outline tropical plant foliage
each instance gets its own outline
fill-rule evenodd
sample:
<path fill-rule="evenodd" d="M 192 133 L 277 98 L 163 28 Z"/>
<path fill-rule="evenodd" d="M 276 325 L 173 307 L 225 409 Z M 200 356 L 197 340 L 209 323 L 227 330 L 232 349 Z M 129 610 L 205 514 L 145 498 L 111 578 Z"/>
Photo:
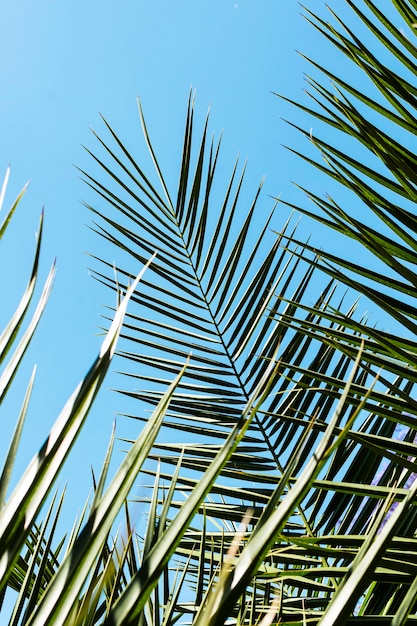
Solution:
<path fill-rule="evenodd" d="M 175 385 L 175 381 L 164 395 L 148 423 L 127 456 L 126 461 L 104 491 L 108 462 L 114 439 L 113 434 L 103 469 L 95 489 L 94 500 L 77 520 L 66 544 L 62 538 L 53 549 L 52 545 L 64 494 L 55 493 L 42 523 L 38 523 L 37 518 L 64 461 L 70 452 L 105 375 L 114 352 L 128 302 L 145 269 L 146 264 L 122 299 L 96 360 L 68 400 L 40 450 L 36 454 L 9 496 L 8 490 L 18 447 L 34 383 L 35 369 L 31 375 L 0 477 L 1 508 L 0 513 L 0 607 L 3 603 L 7 587 L 15 589 L 18 594 L 9 624 L 29 623 L 44 624 L 53 619 L 57 623 L 83 621 L 91 604 L 96 608 L 105 584 L 109 585 L 114 548 L 108 546 L 107 540 L 110 530 L 149 451 Z M 18 306 L 0 337 L 0 352 L 2 361 L 6 360 L 0 379 L 0 399 L 3 401 L 33 336 L 48 300 L 55 271 L 55 262 L 51 268 L 41 295 L 29 322 L 23 331 L 25 315 L 29 311 L 37 280 L 43 221 L 43 213 L 40 222 L 31 276 Z M 4 234 L 25 192 L 25 187 L 12 205 L 0 228 L 0 238 Z M 8 168 L 0 195 L 0 209 L 4 200 L 10 171 Z"/>
<path fill-rule="evenodd" d="M 233 163 L 226 177 L 218 142 L 209 138 L 207 119 L 196 142 L 193 95 L 189 99 L 177 187 L 171 190 L 153 146 L 139 105 L 144 138 L 154 167 L 151 175 L 105 120 L 106 139 L 96 135 L 99 148 L 90 152 L 104 175 L 82 173 L 99 197 L 92 209 L 96 229 L 118 253 L 116 266 L 102 258 L 95 277 L 118 293 L 127 291 L 133 303 L 121 331 L 129 390 L 123 391 L 132 418 L 146 423 L 140 437 L 131 446 L 122 466 L 104 493 L 110 447 L 85 524 L 76 526 L 63 561 L 55 550 L 57 575 L 50 574 L 50 541 L 39 540 L 49 578 L 33 592 L 39 577 L 28 576 L 19 601 L 28 608 L 11 623 L 126 624 L 166 625 L 175 623 L 210 624 L 403 624 L 416 622 L 417 569 L 415 439 L 417 424 L 415 319 L 416 255 L 414 207 L 417 181 L 414 154 L 416 49 L 413 43 L 417 13 L 415 0 L 391 0 L 403 25 L 394 25 L 372 1 L 347 2 L 366 37 L 360 38 L 332 13 L 332 24 L 306 10 L 310 23 L 372 83 L 371 95 L 313 61 L 315 76 L 307 79 L 314 110 L 305 104 L 292 103 L 318 120 L 320 132 L 300 129 L 319 152 L 317 160 L 309 153 L 302 158 L 339 184 L 348 209 L 335 199 L 303 188 L 312 204 L 293 207 L 344 238 L 347 252 L 352 239 L 369 252 L 369 267 L 299 240 L 291 220 L 278 227 L 282 206 L 266 206 L 260 187 L 249 196 L 244 185 L 245 168 Z M 111 527 L 140 469 L 149 486 L 147 529 L 133 528 L 127 503 L 125 533 L 111 540 Z M 356 312 L 357 302 L 347 305 L 338 285 L 351 287 L 352 299 L 361 294 L 400 330 L 394 334 L 371 326 Z M 131 277 L 157 253 L 136 291 L 130 286 Z M 364 41 L 378 42 L 384 62 Z M 355 141 L 352 154 L 343 148 L 345 136 Z M 327 129 L 339 131 L 340 139 L 326 139 Z"/>

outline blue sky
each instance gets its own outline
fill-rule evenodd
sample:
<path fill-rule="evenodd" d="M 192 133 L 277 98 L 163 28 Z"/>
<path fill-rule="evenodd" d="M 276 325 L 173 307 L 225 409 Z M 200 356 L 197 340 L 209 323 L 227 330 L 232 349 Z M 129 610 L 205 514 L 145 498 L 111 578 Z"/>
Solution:
<path fill-rule="evenodd" d="M 96 329 L 105 304 L 113 304 L 108 293 L 89 276 L 87 251 L 100 256 L 103 243 L 87 227 L 91 217 L 80 202 L 92 196 L 79 178 L 74 164 L 91 172 L 93 164 L 81 145 L 95 146 L 89 126 L 101 131 L 100 111 L 128 144 L 133 145 L 141 141 L 136 99 L 140 95 L 154 144 L 174 181 L 176 176 L 187 97 L 191 86 L 197 90 L 197 115 L 202 119 L 211 104 L 211 130 L 224 133 L 223 149 L 225 162 L 232 163 L 237 153 L 249 159 L 248 182 L 254 189 L 262 175 L 267 175 L 264 192 L 289 201 L 299 199 L 290 181 L 302 179 L 304 184 L 314 183 L 317 175 L 283 149 L 280 144 L 303 145 L 303 141 L 279 117 L 297 119 L 298 113 L 271 94 L 275 91 L 295 99 L 303 98 L 303 72 L 310 71 L 306 62 L 295 53 L 296 48 L 341 69 L 344 63 L 329 57 L 325 43 L 300 16 L 300 7 L 295 1 L 275 2 L 268 0 L 215 0 L 209 3 L 198 0 L 123 0 L 119 3 L 41 0 L 16 0 L 2 8 L 0 128 L 0 177 L 10 162 L 12 171 L 6 205 L 10 203 L 27 179 L 32 181 L 25 199 L 0 250 L 1 258 L 0 278 L 4 295 L 0 319 L 3 324 L 16 306 L 29 271 L 39 213 L 45 206 L 45 232 L 40 277 L 45 278 L 53 258 L 57 255 L 58 270 L 53 293 L 40 327 L 12 393 L 3 408 L 2 424 L 9 433 L 34 361 L 38 366 L 37 380 L 17 470 L 21 470 L 39 447 L 62 406 L 96 355 L 100 342 Z M 89 465 L 99 469 L 116 411 L 122 409 L 119 396 L 103 388 L 76 448 L 76 461 L 70 463 L 63 472 L 63 482 L 70 480 L 69 501 L 72 507 L 81 506 L 90 486 Z M 120 384 L 111 373 L 104 387 Z M 305 233 L 316 230 L 308 224 Z M 289 213 L 284 206 L 283 219 Z M 320 11 L 322 3 L 314 3 Z"/>

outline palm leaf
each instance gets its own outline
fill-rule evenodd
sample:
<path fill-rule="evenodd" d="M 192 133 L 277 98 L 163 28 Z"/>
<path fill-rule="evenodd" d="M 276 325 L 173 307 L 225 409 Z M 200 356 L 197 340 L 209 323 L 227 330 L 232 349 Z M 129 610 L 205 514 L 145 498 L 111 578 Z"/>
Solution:
<path fill-rule="evenodd" d="M 200 494 L 186 525 L 198 511 L 207 514 L 209 525 L 235 529 L 249 507 L 253 510 L 253 526 L 260 524 L 276 489 L 280 484 L 279 498 L 289 503 L 301 472 L 317 449 L 332 413 L 343 395 L 343 409 L 339 414 L 337 427 L 344 437 L 339 449 L 332 449 L 332 462 L 323 479 L 308 483 L 310 504 L 295 500 L 284 523 L 286 537 L 314 536 L 331 516 L 333 528 L 343 521 L 356 536 L 366 531 L 365 511 L 370 516 L 391 490 L 392 481 L 382 486 L 371 484 L 384 458 L 394 467 L 401 463 L 401 455 L 376 444 L 371 435 L 391 437 L 396 426 L 385 428 L 390 403 L 398 407 L 398 385 L 388 382 L 383 391 L 368 388 L 379 359 L 400 375 L 402 365 L 400 344 L 385 341 L 385 353 L 369 329 L 354 317 L 354 307 L 343 316 L 338 307 L 330 305 L 335 293 L 332 282 L 325 286 L 312 308 L 301 303 L 311 290 L 320 262 L 316 261 L 302 274 L 303 260 L 308 262 L 308 253 L 291 253 L 281 244 L 296 237 L 288 222 L 277 238 L 269 243 L 270 212 L 261 225 L 254 217 L 260 197 L 259 188 L 239 224 L 242 178 L 235 183 L 236 163 L 219 202 L 215 188 L 219 148 L 212 142 L 205 162 L 207 119 L 192 168 L 193 103 L 189 101 L 177 199 L 172 201 L 159 164 L 155 172 L 163 187 L 159 192 L 107 123 L 115 149 L 100 140 L 117 171 L 112 171 L 99 156 L 94 159 L 110 176 L 106 185 L 84 172 L 88 184 L 106 201 L 110 212 L 89 206 L 99 220 L 93 228 L 120 251 L 115 282 L 112 265 L 104 261 L 94 275 L 112 290 L 127 283 L 131 272 L 125 265 L 131 257 L 136 263 L 152 250 L 157 250 L 157 260 L 152 267 L 154 278 L 142 282 L 142 292 L 133 297 L 140 310 L 128 316 L 121 336 L 131 345 L 120 353 L 132 364 L 127 379 L 148 382 L 149 388 L 123 392 L 143 403 L 156 405 L 165 386 L 191 350 L 191 361 L 170 404 L 163 426 L 182 438 L 176 442 L 158 442 L 148 459 L 178 468 L 174 484 L 190 490 L 188 500 L 168 500 L 172 528 L 187 502 Z M 157 563 L 144 564 L 108 615 L 108 623 L 135 621 L 151 600 L 143 578 L 145 571 L 162 573 L 175 549 L 177 558 L 190 560 L 203 559 L 189 545 L 184 529 L 168 535 L 171 549 L 158 552 Z M 270 390 L 253 416 L 244 440 L 226 463 L 214 483 L 205 483 L 205 478 L 225 446 L 214 442 L 227 441 L 243 407 L 261 382 Z M 318 583 L 318 579 L 340 577 L 346 570 L 343 562 L 334 571 L 322 560 L 311 571 L 311 577 L 294 580 L 287 570 L 277 575 L 290 594 L 319 588 L 327 594 L 317 605 L 327 607 L 335 584 Z M 256 579 L 256 591 L 250 601 L 242 587 L 228 606 L 229 614 L 236 614 L 239 592 L 250 604 L 252 617 L 265 613 L 261 598 L 272 591 L 263 581 L 263 564 L 247 572 Z M 199 577 L 198 598 L 191 612 L 197 614 L 203 598 L 220 574 L 216 568 L 214 575 Z M 353 383 L 345 388 L 344 376 L 357 357 L 362 333 L 369 333 Z M 412 389 L 403 390 L 396 420 L 403 421 L 402 409 L 410 410 L 409 420 L 414 424 L 415 409 L 407 402 Z M 210 562 L 220 564 L 228 544 L 213 542 Z M 279 540 L 259 554 L 260 562 L 269 562 L 273 553 L 282 551 Z M 344 507 L 354 495 L 359 503 L 343 520 Z M 345 427 L 359 410 L 357 431 Z M 154 163 L 158 163 L 146 129 L 146 140 Z M 268 374 L 269 363 L 279 355 L 278 366 Z M 301 435 L 306 438 L 301 453 L 296 453 Z M 164 502 L 152 500 L 152 515 Z M 402 498 L 405 492 L 396 489 L 395 498 Z M 299 555 L 288 558 L 297 567 Z M 178 595 L 178 608 L 185 601 Z M 147 364 L 146 372 L 136 367 Z M 222 210 L 212 214 L 218 204 Z M 361 477 L 364 465 L 369 470 Z M 169 480 L 169 469 L 163 475 Z"/>
<path fill-rule="evenodd" d="M 365 249 L 379 269 L 299 240 L 289 222 L 276 229 L 274 207 L 262 208 L 262 183 L 249 196 L 244 193 L 244 172 L 235 161 L 226 177 L 220 159 L 220 141 L 209 140 L 207 116 L 196 141 L 194 96 L 189 96 L 177 188 L 172 193 L 139 106 L 139 115 L 154 174 L 150 173 L 105 120 L 106 139 L 98 138 L 94 173 L 82 172 L 89 187 L 97 193 L 93 228 L 110 244 L 115 264 L 96 258 L 95 278 L 114 291 L 127 286 L 135 266 L 157 250 L 157 257 L 134 299 L 136 310 L 128 315 L 122 333 L 127 380 L 140 388 L 123 390 L 130 400 L 130 416 L 142 422 L 143 411 L 157 405 L 169 381 L 191 352 L 190 363 L 174 394 L 164 420 L 164 434 L 149 453 L 149 461 L 160 464 L 159 470 L 143 469 L 155 478 L 142 564 L 107 614 L 106 623 L 160 623 L 166 605 L 165 620 L 190 613 L 193 621 L 222 623 L 229 617 L 247 625 L 268 619 L 289 623 L 336 623 L 340 614 L 347 624 L 363 593 L 357 623 L 389 619 L 414 610 L 411 595 L 404 590 L 415 585 L 413 536 L 416 522 L 413 489 L 417 406 L 415 400 L 415 239 L 416 161 L 412 141 L 415 135 L 415 48 L 404 34 L 393 26 L 371 0 L 364 0 L 363 7 L 346 0 L 372 38 L 366 45 L 348 24 L 332 14 L 334 26 L 306 9 L 307 18 L 335 50 L 352 60 L 379 93 L 377 97 L 313 63 L 335 86 L 328 90 L 322 79 L 307 78 L 318 123 L 354 140 L 362 152 L 354 154 L 295 123 L 321 153 L 321 162 L 307 154 L 304 159 L 362 204 L 362 213 L 349 212 L 334 198 L 307 191 L 314 208 L 293 207 Z M 374 328 L 357 315 L 357 294 L 363 294 L 403 330 L 401 336 Z M 173 561 L 196 595 L 192 601 L 176 587 L 174 607 L 166 590 Z M 409 28 L 417 22 L 414 3 L 393 2 Z M 336 283 L 350 287 L 355 292 L 353 306 L 337 299 Z M 244 410 L 252 417 L 236 448 L 234 439 Z M 413 554 L 397 556 L 394 548 L 409 540 Z M 372 49 L 372 39 L 387 50 L 383 63 Z M 250 508 L 246 531 L 236 535 L 239 523 Z M 324 446 L 331 427 L 338 445 Z M 159 487 L 162 477 L 169 482 L 167 493 Z M 362 219 L 365 209 L 376 223 Z M 356 362 L 349 384 L 345 377 Z M 302 113 L 311 108 L 300 103 Z"/>

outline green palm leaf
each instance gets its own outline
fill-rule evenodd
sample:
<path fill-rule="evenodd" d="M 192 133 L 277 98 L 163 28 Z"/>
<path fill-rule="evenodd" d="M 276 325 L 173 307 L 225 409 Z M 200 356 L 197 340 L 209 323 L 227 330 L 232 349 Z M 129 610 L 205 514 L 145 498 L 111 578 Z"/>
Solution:
<path fill-rule="evenodd" d="M 345 397 L 337 426 L 347 439 L 333 455 L 331 467 L 323 481 L 311 482 L 309 513 L 300 499 L 295 501 L 285 522 L 285 533 L 315 537 L 321 522 L 355 491 L 366 510 L 372 512 L 390 490 L 369 486 L 386 452 L 369 437 L 372 420 L 367 414 L 360 418 L 358 431 L 351 433 L 343 426 L 358 409 L 375 412 L 381 433 L 387 396 L 376 389 L 369 391 L 369 381 L 374 379 L 373 344 L 367 343 L 351 386 L 345 389 L 345 373 L 357 356 L 363 324 L 353 319 L 354 308 L 343 317 L 330 303 L 335 294 L 332 282 L 325 286 L 314 307 L 306 308 L 302 301 L 312 288 L 314 265 L 302 275 L 303 254 L 291 254 L 281 245 L 295 237 L 288 223 L 278 237 L 267 243 L 270 213 L 254 235 L 254 212 L 259 201 L 259 188 L 243 219 L 238 208 L 243 180 L 239 179 L 234 187 L 236 164 L 219 203 L 214 188 L 219 146 L 211 145 L 205 165 L 207 121 L 192 169 L 193 104 L 189 102 L 177 198 L 173 203 L 158 164 L 155 171 L 163 189 L 157 191 L 141 168 L 107 124 L 120 155 L 100 141 L 118 171 L 113 173 L 100 157 L 94 159 L 111 176 L 106 186 L 86 173 L 86 180 L 107 203 L 110 210 L 91 208 L 101 220 L 94 228 L 121 251 L 124 263 L 157 249 L 157 260 L 152 267 L 156 278 L 142 282 L 143 291 L 135 298 L 139 311 L 128 315 L 122 335 L 131 348 L 121 352 L 133 365 L 128 378 L 149 383 L 148 389 L 124 392 L 139 401 L 157 404 L 161 391 L 191 350 L 191 361 L 171 402 L 164 426 L 181 438 L 176 442 L 159 442 L 148 458 L 181 468 L 174 483 L 190 490 L 190 502 L 198 492 L 199 504 L 194 503 L 188 526 L 196 512 L 207 513 L 209 524 L 235 528 L 249 507 L 253 510 L 253 525 L 259 524 L 279 483 L 281 498 L 289 500 L 301 471 L 318 445 L 330 416 L 344 393 Z M 203 487 L 208 472 L 220 454 L 232 428 L 237 423 L 241 409 L 262 382 L 270 390 L 255 412 L 243 442 L 224 465 L 219 478 Z M 157 566 L 151 563 L 134 578 L 109 615 L 110 623 L 136 619 L 149 600 L 149 591 L 142 576 Z M 103 271 L 96 271 L 97 279 L 114 289 L 128 279 L 131 272 L 119 261 L 116 266 L 117 284 L 113 278 L 113 267 L 103 260 Z M 187 537 L 180 534 L 169 536 L 179 558 L 202 559 L 186 549 Z M 220 563 L 230 540 L 213 544 L 211 562 Z M 183 511 L 188 501 L 170 500 L 169 511 L 175 530 L 176 510 Z M 201 584 L 206 590 L 220 575 L 214 571 L 214 576 L 200 576 L 198 599 L 202 599 Z M 267 593 L 260 566 L 254 601 L 259 605 L 259 595 Z M 361 533 L 364 523 L 352 513 L 349 518 L 355 534 Z M 277 543 L 259 557 L 268 561 L 271 553 L 282 550 Z M 356 472 L 334 480 L 352 462 Z M 266 378 L 270 364 L 279 352 L 279 363 Z M 370 467 L 364 481 L 358 476 L 365 463 Z M 155 165 L 156 157 L 144 125 L 146 139 Z M 146 364 L 155 370 L 137 371 L 135 367 Z M 312 570 L 312 578 L 322 578 L 319 568 Z M 305 437 L 303 450 L 297 454 L 300 437 Z M 228 610 L 234 614 L 237 595 Z M 213 219 L 213 207 L 222 206 Z M 391 465 L 399 461 L 392 452 Z M 117 209 L 121 219 L 110 216 Z M 252 616 L 261 614 L 253 605 Z M 287 572 L 280 580 L 289 580 Z"/>
<path fill-rule="evenodd" d="M 304 158 L 357 200 L 363 209 L 356 215 L 335 198 L 307 191 L 314 208 L 294 207 L 349 241 L 361 244 L 380 269 L 299 240 L 289 221 L 274 235 L 275 207 L 262 208 L 262 182 L 248 199 L 237 161 L 226 176 L 220 160 L 220 142 L 210 141 L 208 116 L 196 141 L 193 95 L 189 96 L 177 187 L 173 192 L 159 161 L 139 104 L 143 133 L 153 169 L 151 175 L 105 120 L 106 140 L 98 136 L 98 151 L 91 152 L 98 173 L 83 173 L 88 184 L 99 196 L 94 206 L 88 203 L 95 220 L 93 227 L 110 245 L 116 264 L 97 258 L 96 278 L 114 291 L 127 288 L 136 266 L 156 251 L 156 257 L 138 292 L 131 296 L 137 308 L 128 314 L 122 333 L 130 416 L 143 422 L 143 411 L 158 405 L 168 384 L 192 355 L 164 416 L 162 436 L 149 451 L 148 460 L 159 468 L 143 467 L 143 474 L 155 477 L 142 559 L 136 559 L 131 541 L 114 569 L 115 582 L 103 623 L 170 623 L 178 619 L 249 624 L 272 618 L 283 623 L 337 623 L 402 620 L 414 609 L 411 593 L 416 581 L 414 534 L 416 519 L 413 488 L 417 407 L 415 400 L 416 260 L 416 160 L 412 141 L 415 135 L 415 45 L 369 0 L 359 4 L 346 1 L 372 37 L 369 45 L 333 13 L 334 26 L 306 9 L 307 18 L 335 50 L 347 56 L 373 84 L 371 94 L 313 63 L 335 86 L 328 90 L 322 79 L 308 78 L 317 123 L 354 140 L 363 153 L 350 153 L 320 134 L 305 132 L 323 159 Z M 338 282 L 365 296 L 404 330 L 402 337 L 371 326 L 337 295 Z M 415 2 L 393 1 L 407 28 L 417 22 Z M 383 62 L 372 50 L 372 39 L 387 50 Z M 129 553 L 129 579 L 118 585 Z M 330 424 L 338 444 L 325 447 Z M 244 412 L 251 414 L 243 434 L 239 429 Z M 247 530 L 238 534 L 239 522 L 247 516 Z M 172 567 L 179 577 L 169 593 Z M 100 604 L 91 587 L 93 613 Z M 373 216 L 371 226 L 362 218 L 365 210 Z M 357 363 L 346 386 L 347 373 Z"/>

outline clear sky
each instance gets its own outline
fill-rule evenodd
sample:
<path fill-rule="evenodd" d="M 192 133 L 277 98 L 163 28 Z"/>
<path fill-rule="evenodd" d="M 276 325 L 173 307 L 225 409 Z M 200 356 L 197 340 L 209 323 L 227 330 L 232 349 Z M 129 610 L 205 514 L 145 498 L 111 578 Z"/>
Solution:
<path fill-rule="evenodd" d="M 249 159 L 248 183 L 256 186 L 261 176 L 266 175 L 265 193 L 295 201 L 292 179 L 310 183 L 316 175 L 283 149 L 280 144 L 301 145 L 302 140 L 279 117 L 297 119 L 298 113 L 270 93 L 276 91 L 295 99 L 303 98 L 303 72 L 309 71 L 308 63 L 297 55 L 296 48 L 340 68 L 340 62 L 327 56 L 325 43 L 301 17 L 297 1 L 249 0 L 123 0 L 119 2 L 67 0 L 15 0 L 2 6 L 0 46 L 0 177 L 10 162 L 12 170 L 6 206 L 29 178 L 32 182 L 6 240 L 1 242 L 0 277 L 3 293 L 0 321 L 3 325 L 17 304 L 29 272 L 39 212 L 45 205 L 45 232 L 40 275 L 43 280 L 55 255 L 58 269 L 53 295 L 25 363 L 0 418 L 10 433 L 33 362 L 38 364 L 37 382 L 19 459 L 19 472 L 41 444 L 57 414 L 97 353 L 100 341 L 96 334 L 104 304 L 113 304 L 108 293 L 88 275 L 86 250 L 100 256 L 102 241 L 86 227 L 91 218 L 80 201 L 92 195 L 78 177 L 74 164 L 91 171 L 93 164 L 81 145 L 95 146 L 89 127 L 102 131 L 101 111 L 119 135 L 131 145 L 141 141 L 136 99 L 140 95 L 151 135 L 166 167 L 175 180 L 178 165 L 186 103 L 190 87 L 197 88 L 197 116 L 204 117 L 208 106 L 212 106 L 211 129 L 217 133 L 224 130 L 224 160 L 229 164 L 238 152 Z M 90 487 L 89 468 L 93 464 L 98 472 L 116 410 L 124 410 L 119 396 L 103 389 L 76 448 L 77 459 L 64 471 L 63 480 L 70 480 L 69 502 L 81 505 Z M 121 383 L 111 374 L 105 387 L 116 386 Z M 309 2 L 321 11 L 324 2 Z"/>

